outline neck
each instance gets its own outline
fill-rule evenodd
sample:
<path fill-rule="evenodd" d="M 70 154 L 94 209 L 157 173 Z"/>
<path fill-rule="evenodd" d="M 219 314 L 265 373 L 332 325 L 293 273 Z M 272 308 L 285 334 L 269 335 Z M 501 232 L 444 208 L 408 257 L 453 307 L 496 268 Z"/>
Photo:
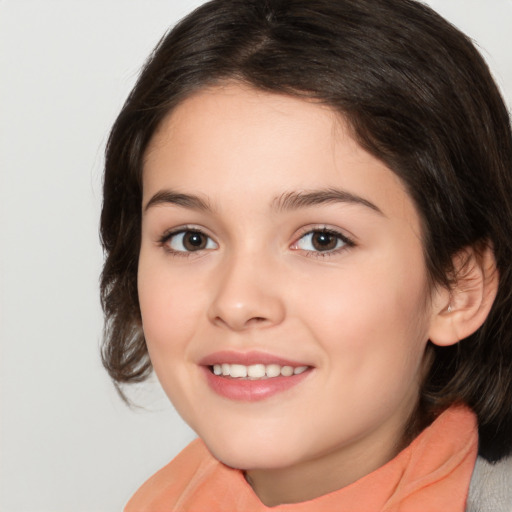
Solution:
<path fill-rule="evenodd" d="M 389 429 L 388 442 L 383 442 L 382 432 L 359 443 L 355 443 L 349 447 L 342 447 L 329 453 L 312 460 L 307 460 L 286 468 L 248 470 L 245 474 L 246 479 L 262 503 L 270 507 L 284 504 L 304 502 L 335 491 L 347 486 L 384 465 L 397 455 L 402 445 L 401 440 L 404 426 L 400 425 L 400 429 Z"/>

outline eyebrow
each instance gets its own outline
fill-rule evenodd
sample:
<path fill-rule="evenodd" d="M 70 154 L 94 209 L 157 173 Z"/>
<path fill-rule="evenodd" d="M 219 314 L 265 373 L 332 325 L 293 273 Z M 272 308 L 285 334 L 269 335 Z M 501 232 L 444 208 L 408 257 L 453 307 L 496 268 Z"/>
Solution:
<path fill-rule="evenodd" d="M 286 192 L 273 199 L 271 204 L 273 209 L 277 211 L 289 211 L 319 205 L 331 203 L 348 203 L 361 205 L 370 209 L 384 216 L 383 212 L 373 203 L 353 193 L 341 189 L 331 188 L 326 189 Z M 209 203 L 196 195 L 180 193 L 170 190 L 161 190 L 152 196 L 144 208 L 145 213 L 150 208 L 159 205 L 168 204 L 172 204 L 186 208 L 209 212 L 214 211 Z"/>
<path fill-rule="evenodd" d="M 287 192 L 274 199 L 272 206 L 278 211 L 286 211 L 304 208 L 323 204 L 334 203 L 349 203 L 361 205 L 370 209 L 384 216 L 383 212 L 373 203 L 357 195 L 342 189 L 329 188 L 327 189 L 313 190 L 309 191 Z"/>
<path fill-rule="evenodd" d="M 195 195 L 189 194 L 178 193 L 171 190 L 162 190 L 153 195 L 144 208 L 144 213 L 150 208 L 159 205 L 168 204 L 172 204 L 183 207 L 185 208 L 211 212 L 212 209 L 208 202 Z"/>

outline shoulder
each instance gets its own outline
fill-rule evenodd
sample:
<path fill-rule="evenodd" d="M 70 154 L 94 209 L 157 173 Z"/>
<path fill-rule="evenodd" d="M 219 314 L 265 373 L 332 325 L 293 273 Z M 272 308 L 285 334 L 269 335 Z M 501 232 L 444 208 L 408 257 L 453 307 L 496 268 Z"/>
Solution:
<path fill-rule="evenodd" d="M 174 510 L 173 507 L 182 496 L 187 493 L 187 489 L 197 483 L 196 481 L 205 478 L 219 464 L 211 455 L 202 441 L 197 439 L 190 444 L 173 460 L 155 474 L 141 486 L 125 507 L 124 512 L 147 512 L 157 510 L 161 511 Z"/>
<path fill-rule="evenodd" d="M 478 456 L 471 480 L 467 504 L 466 512 L 512 512 L 512 457 L 507 457 L 495 463 L 491 463 Z"/>

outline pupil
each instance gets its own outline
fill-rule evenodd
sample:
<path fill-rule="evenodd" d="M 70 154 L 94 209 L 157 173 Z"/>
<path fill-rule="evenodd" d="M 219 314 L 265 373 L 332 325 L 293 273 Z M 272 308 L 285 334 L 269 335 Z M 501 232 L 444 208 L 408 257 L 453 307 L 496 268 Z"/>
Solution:
<path fill-rule="evenodd" d="M 313 235 L 312 243 L 315 249 L 322 251 L 334 249 L 337 242 L 336 237 L 331 234 L 323 232 L 318 232 Z"/>
<path fill-rule="evenodd" d="M 189 250 L 197 250 L 202 249 L 206 246 L 206 242 L 205 238 L 201 233 L 195 232 L 188 232 L 184 239 L 184 246 Z"/>

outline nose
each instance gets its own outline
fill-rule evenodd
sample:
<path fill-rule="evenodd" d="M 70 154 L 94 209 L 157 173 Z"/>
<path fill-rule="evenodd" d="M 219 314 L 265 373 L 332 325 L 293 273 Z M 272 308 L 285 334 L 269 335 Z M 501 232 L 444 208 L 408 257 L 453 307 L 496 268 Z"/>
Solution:
<path fill-rule="evenodd" d="M 285 316 L 285 309 L 278 269 L 270 261 L 265 263 L 253 255 L 248 257 L 239 257 L 223 262 L 223 267 L 216 276 L 216 286 L 209 310 L 209 318 L 214 324 L 236 331 L 243 331 L 248 329 L 269 327 L 280 324 Z"/>

